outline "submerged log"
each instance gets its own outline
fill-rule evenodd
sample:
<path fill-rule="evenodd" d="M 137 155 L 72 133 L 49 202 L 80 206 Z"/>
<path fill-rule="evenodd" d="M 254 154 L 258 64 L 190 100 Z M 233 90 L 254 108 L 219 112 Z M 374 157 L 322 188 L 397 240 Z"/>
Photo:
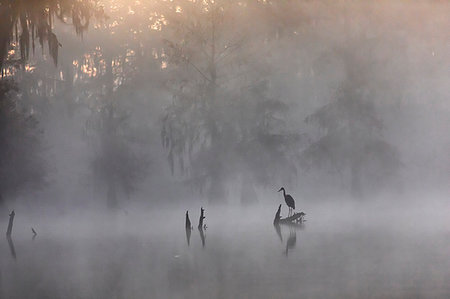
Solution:
<path fill-rule="evenodd" d="M 281 218 L 281 204 L 280 204 L 277 211 L 275 215 L 274 221 L 274 225 L 279 224 L 301 224 L 305 222 L 304 216 L 307 215 L 303 212 L 295 213 L 291 216 L 285 218 Z"/>
<path fill-rule="evenodd" d="M 14 209 L 9 215 L 9 221 L 7 230 L 6 234 L 7 236 L 11 236 L 12 232 L 14 218 L 15 216 L 15 214 Z"/>

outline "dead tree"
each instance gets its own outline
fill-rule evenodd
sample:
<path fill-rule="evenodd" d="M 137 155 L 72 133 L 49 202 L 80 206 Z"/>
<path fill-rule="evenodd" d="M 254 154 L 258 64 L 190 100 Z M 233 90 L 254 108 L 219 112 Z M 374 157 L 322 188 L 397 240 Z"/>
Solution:
<path fill-rule="evenodd" d="M 14 218 L 15 216 L 15 214 L 14 209 L 9 215 L 9 221 L 7 230 L 6 234 L 7 236 L 11 236 L 12 232 Z"/>

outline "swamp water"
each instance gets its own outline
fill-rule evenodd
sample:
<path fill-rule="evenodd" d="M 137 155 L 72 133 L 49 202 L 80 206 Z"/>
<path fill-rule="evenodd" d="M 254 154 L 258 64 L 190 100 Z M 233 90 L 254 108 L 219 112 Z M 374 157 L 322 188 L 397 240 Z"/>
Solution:
<path fill-rule="evenodd" d="M 302 209 L 307 213 L 305 226 L 295 228 L 282 225 L 278 231 L 272 222 L 278 205 L 277 201 L 272 205 L 263 205 L 241 209 L 222 207 L 206 207 L 205 246 L 197 229 L 199 207 L 190 206 L 190 218 L 194 227 L 191 233 L 189 247 L 184 226 L 185 210 L 175 209 L 151 210 L 133 208 L 113 214 L 76 212 L 69 215 L 50 215 L 24 214 L 17 210 L 11 243 L 5 238 L 0 243 L 0 298 L 411 298 L 450 298 L 450 229 L 449 206 L 440 204 L 402 208 L 393 208 L 386 204 L 375 205 L 333 204 L 310 205 Z M 32 238 L 31 226 L 38 232 L 37 238 Z M 7 217 L 0 224 L 6 229 Z"/>

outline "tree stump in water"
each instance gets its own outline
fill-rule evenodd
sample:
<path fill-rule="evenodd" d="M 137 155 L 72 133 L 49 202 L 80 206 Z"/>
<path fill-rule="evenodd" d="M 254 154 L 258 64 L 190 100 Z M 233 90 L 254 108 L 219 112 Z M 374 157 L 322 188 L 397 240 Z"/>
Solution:
<path fill-rule="evenodd" d="M 185 222 L 185 228 L 188 229 L 192 229 L 191 220 L 190 222 L 188 211 L 186 211 Z"/>
<path fill-rule="evenodd" d="M 12 232 L 13 223 L 15 215 L 14 209 L 9 215 L 9 221 L 7 230 L 6 234 L 7 236 L 11 236 Z"/>
<path fill-rule="evenodd" d="M 305 213 L 303 212 L 295 213 L 291 216 L 285 218 L 281 218 L 281 204 L 280 204 L 274 218 L 274 225 L 283 224 L 295 225 L 299 225 L 303 224 L 306 220 L 304 219 Z"/>
<path fill-rule="evenodd" d="M 198 228 L 200 235 L 202 243 L 202 246 L 205 247 L 205 237 L 203 229 L 205 227 L 206 229 L 206 225 L 204 225 L 204 222 L 203 222 L 205 218 L 204 214 L 204 210 L 201 206 L 201 212 L 199 220 Z"/>
<path fill-rule="evenodd" d="M 199 220 L 198 229 L 203 229 L 203 221 L 205 218 L 204 214 L 204 210 L 201 206 L 201 212 Z"/>
<path fill-rule="evenodd" d="M 192 227 L 191 222 L 189 218 L 189 215 L 187 210 L 186 212 L 185 227 L 187 243 L 189 247 L 190 245 L 190 240 Z"/>

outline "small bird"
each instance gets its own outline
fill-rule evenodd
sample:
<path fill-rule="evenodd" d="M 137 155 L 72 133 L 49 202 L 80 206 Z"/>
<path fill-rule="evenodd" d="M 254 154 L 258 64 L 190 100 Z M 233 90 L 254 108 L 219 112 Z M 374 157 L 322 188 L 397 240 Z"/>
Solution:
<path fill-rule="evenodd" d="M 289 211 L 288 216 L 290 216 L 293 209 L 294 211 L 295 209 L 295 201 L 291 195 L 287 194 L 286 195 L 285 188 L 283 187 L 277 192 L 283 191 L 283 195 L 286 203 L 289 208 Z"/>

